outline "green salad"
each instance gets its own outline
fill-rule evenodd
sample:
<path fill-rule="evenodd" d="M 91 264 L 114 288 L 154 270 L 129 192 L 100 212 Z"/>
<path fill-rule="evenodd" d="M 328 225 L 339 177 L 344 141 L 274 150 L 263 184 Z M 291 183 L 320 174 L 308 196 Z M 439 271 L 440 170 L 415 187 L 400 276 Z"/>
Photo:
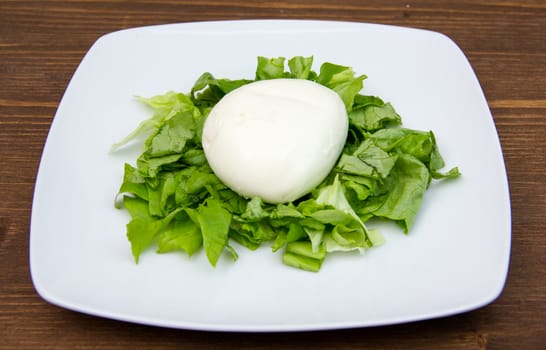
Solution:
<path fill-rule="evenodd" d="M 444 163 L 432 131 L 420 131 L 402 127 L 402 120 L 391 104 L 378 97 L 361 94 L 366 75 L 357 75 L 350 67 L 324 62 L 317 73 L 312 68 L 313 58 L 296 56 L 290 59 L 258 57 L 255 79 L 217 79 L 208 71 L 200 76 L 189 93 L 173 92 L 139 100 L 153 109 L 153 115 L 138 126 L 135 131 L 113 146 L 114 150 L 141 135 L 147 135 L 143 151 L 134 165 L 125 163 L 123 180 L 116 198 L 116 206 L 127 210 L 131 217 L 127 225 L 127 235 L 136 263 L 144 250 L 155 247 L 158 253 L 183 251 L 190 256 L 203 249 L 211 265 L 215 266 L 223 253 L 236 260 L 238 255 L 232 243 L 236 242 L 252 251 L 265 244 L 274 252 L 280 251 L 283 264 L 309 271 L 319 271 L 329 252 L 364 250 L 384 243 L 381 234 L 366 225 L 371 218 L 379 218 L 394 221 L 406 235 L 410 230 L 427 189 L 433 179 L 446 179 L 461 176 L 457 167 L 441 173 Z M 209 167 L 201 142 L 203 126 L 209 112 L 222 97 L 231 91 L 254 81 L 277 78 L 307 79 L 332 89 L 340 96 L 347 110 L 349 121 L 349 131 L 344 149 L 336 164 L 324 181 L 310 193 L 292 202 L 276 204 L 265 203 L 260 197 L 245 198 L 223 184 Z"/>

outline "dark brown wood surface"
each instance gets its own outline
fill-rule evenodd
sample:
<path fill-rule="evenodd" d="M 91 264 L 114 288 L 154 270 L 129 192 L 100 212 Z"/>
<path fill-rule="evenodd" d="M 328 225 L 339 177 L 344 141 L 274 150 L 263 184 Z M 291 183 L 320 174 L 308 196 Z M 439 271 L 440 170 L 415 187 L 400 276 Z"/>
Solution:
<path fill-rule="evenodd" d="M 378 349 L 546 349 L 546 21 L 546 1 L 378 1 L 337 0 L 253 1 L 100 0 L 34 1 L 0 0 L 0 349 L 214 349 L 218 348 L 273 349 L 346 349 L 355 348 Z M 44 142 L 57 107 L 69 80 L 86 51 L 100 35 L 116 30 L 144 25 L 192 21 L 266 18 L 319 19 L 382 23 L 429 29 L 444 33 L 456 41 L 467 55 L 481 83 L 493 114 L 503 148 L 510 185 L 512 208 L 512 249 L 510 269 L 505 290 L 495 302 L 478 310 L 446 318 L 384 327 L 333 331 L 277 334 L 248 334 L 201 332 L 157 328 L 114 321 L 72 312 L 46 303 L 36 293 L 30 279 L 28 257 L 29 226 L 34 183 Z"/>

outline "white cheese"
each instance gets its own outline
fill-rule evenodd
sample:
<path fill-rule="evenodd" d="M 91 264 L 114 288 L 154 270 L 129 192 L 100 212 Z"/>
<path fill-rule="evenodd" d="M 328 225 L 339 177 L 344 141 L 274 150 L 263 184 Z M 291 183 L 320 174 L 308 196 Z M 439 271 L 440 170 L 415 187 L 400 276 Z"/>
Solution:
<path fill-rule="evenodd" d="M 335 164 L 344 146 L 348 130 L 348 118 L 344 104 L 337 93 L 317 83 L 301 79 L 274 79 L 254 82 L 243 86 L 229 93 L 220 100 L 211 111 L 204 125 L 202 142 L 206 157 L 212 169 L 222 182 L 239 194 L 246 197 L 259 196 L 263 201 L 271 203 L 281 203 L 295 200 L 306 194 L 323 181 Z"/>

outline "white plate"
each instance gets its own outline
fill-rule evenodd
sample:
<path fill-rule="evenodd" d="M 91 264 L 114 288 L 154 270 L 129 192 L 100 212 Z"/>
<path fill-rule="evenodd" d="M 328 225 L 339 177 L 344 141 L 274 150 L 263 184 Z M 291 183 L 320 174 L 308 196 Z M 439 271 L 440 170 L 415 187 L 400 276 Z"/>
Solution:
<path fill-rule="evenodd" d="M 471 310 L 492 302 L 503 291 L 509 260 L 511 229 L 509 193 L 501 149 L 493 120 L 476 76 L 461 50 L 446 36 L 430 31 L 369 24 L 311 21 L 232 21 L 178 24 L 131 29 L 104 35 L 92 46 L 75 73 L 58 108 L 42 156 L 35 189 L 30 236 L 30 262 L 33 282 L 38 293 L 48 302 L 80 312 L 132 322 L 179 328 L 230 331 L 296 331 L 384 325 L 444 316 Z M 201 252 L 190 259 L 182 254 L 157 255 L 153 250 L 145 252 L 136 266 L 124 233 L 129 214 L 112 206 L 121 181 L 124 162 L 134 162 L 141 149 L 138 145 L 111 155 L 108 148 L 151 114 L 132 97 L 158 95 L 170 90 L 188 92 L 198 76 L 205 70 L 224 78 L 254 78 L 257 56 L 315 56 L 315 71 L 325 61 L 352 66 L 356 72 L 369 75 L 363 91 L 393 102 L 407 127 L 434 131 L 448 167 L 458 165 L 464 176 L 454 181 L 435 183 L 430 187 L 411 233 L 407 236 L 393 226 L 383 226 L 386 244 L 363 255 L 351 254 L 329 256 L 319 273 L 309 273 L 283 266 L 280 253 L 273 254 L 267 246 L 253 252 L 237 246 L 240 258 L 235 264 L 224 257 L 214 270 Z"/>

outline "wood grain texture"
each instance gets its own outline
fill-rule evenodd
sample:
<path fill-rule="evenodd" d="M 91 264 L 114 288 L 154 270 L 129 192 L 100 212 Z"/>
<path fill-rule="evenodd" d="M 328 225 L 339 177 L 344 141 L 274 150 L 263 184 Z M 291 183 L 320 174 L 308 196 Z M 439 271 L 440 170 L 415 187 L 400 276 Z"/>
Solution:
<path fill-rule="evenodd" d="M 0 349 L 116 349 L 139 348 L 170 349 L 348 349 L 544 349 L 546 342 L 546 218 L 546 1 L 368 1 L 346 0 L 250 1 L 100 0 L 34 1 L 0 0 L 0 205 Z M 265 18 L 320 19 L 391 24 L 439 31 L 451 37 L 467 55 L 481 83 L 493 114 L 503 149 L 510 184 L 513 230 L 511 265 L 506 286 L 501 296 L 493 303 L 479 310 L 440 319 L 386 327 L 322 332 L 267 334 L 210 333 L 156 328 L 113 321 L 72 312 L 47 304 L 36 294 L 30 279 L 28 259 L 28 240 L 33 189 L 42 149 L 57 106 L 74 71 L 87 50 L 98 37 L 111 31 L 145 25 L 193 21 Z"/>

